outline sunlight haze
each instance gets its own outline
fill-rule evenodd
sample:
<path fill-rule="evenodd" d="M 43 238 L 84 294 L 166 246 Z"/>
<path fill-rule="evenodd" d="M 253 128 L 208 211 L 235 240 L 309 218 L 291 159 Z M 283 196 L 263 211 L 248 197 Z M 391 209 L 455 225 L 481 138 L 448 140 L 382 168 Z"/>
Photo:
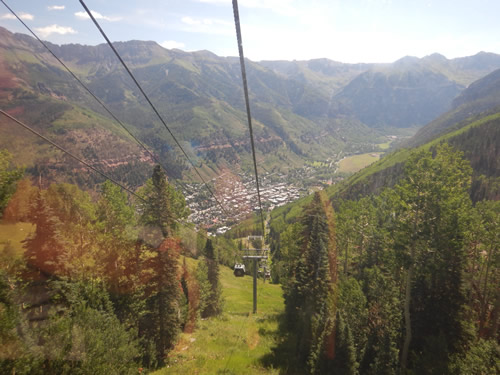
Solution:
<path fill-rule="evenodd" d="M 421 57 L 437 52 L 449 58 L 473 55 L 481 51 L 500 53 L 500 40 L 496 32 L 498 27 L 496 16 L 500 10 L 500 2 L 491 0 L 466 1 L 436 0 L 411 1 L 405 0 L 240 0 L 239 4 L 245 56 L 252 60 L 301 60 L 325 58 L 348 63 L 365 62 L 392 62 L 406 55 Z M 231 0 L 108 1 L 88 0 L 85 4 L 91 9 L 105 31 L 113 41 L 152 40 L 169 49 L 178 48 L 186 51 L 207 50 L 221 56 L 236 56 L 237 49 Z M 89 19 L 79 2 L 29 0 L 21 2 L 6 1 L 39 36 L 56 44 L 74 43 L 95 45 L 105 42 Z M 0 25 L 12 31 L 26 33 L 22 26 L 2 4 L 0 14 Z"/>

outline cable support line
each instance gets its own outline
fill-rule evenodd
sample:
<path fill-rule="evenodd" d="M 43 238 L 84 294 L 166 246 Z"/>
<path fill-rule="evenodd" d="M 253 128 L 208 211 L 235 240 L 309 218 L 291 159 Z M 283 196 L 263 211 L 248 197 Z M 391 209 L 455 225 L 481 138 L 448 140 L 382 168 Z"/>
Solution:
<path fill-rule="evenodd" d="M 165 167 L 153 153 L 126 127 L 97 96 L 75 75 L 72 71 L 51 49 L 44 41 L 40 39 L 36 33 L 19 17 L 16 12 L 7 5 L 4 0 L 0 0 L 3 4 L 18 20 L 42 45 L 66 70 L 87 92 L 92 96 L 113 119 L 146 151 L 155 162 L 160 165 L 162 169 L 166 172 L 167 170 Z M 174 180 L 176 183 L 181 184 Z"/>
<path fill-rule="evenodd" d="M 142 94 L 160 121 L 164 126 L 174 141 L 193 168 L 198 176 L 204 184 L 207 189 L 217 203 L 225 214 L 229 217 L 229 214 L 219 201 L 212 190 L 209 186 L 196 167 L 194 163 L 190 158 L 182 146 L 164 120 L 157 109 L 143 89 L 122 58 L 97 21 L 83 0 L 79 0 L 79 1 L 95 25 L 127 72 Z"/>
<path fill-rule="evenodd" d="M 128 129 L 106 105 L 106 104 L 99 99 L 73 72 L 52 50 L 44 41 L 40 39 L 36 33 L 21 19 L 13 9 L 9 7 L 4 0 L 0 0 L 3 4 L 19 21 L 42 45 L 66 70 L 103 108 L 145 151 L 149 154 L 154 161 L 158 163 L 165 172 L 167 172 L 166 168 L 150 150 L 136 137 Z M 171 179 L 174 183 L 183 188 L 186 188 L 184 183 L 175 179 Z M 197 234 L 197 232 L 191 228 L 188 227 L 188 223 L 184 222 L 177 222 L 178 224 L 183 225 Z M 102 175 L 107 179 L 116 184 L 116 181 L 106 175 Z M 127 190 L 129 193 L 134 194 L 132 191 Z M 137 198 L 142 199 L 140 196 L 135 195 Z M 125 188 L 119 184 L 118 184 L 121 188 Z"/>
<path fill-rule="evenodd" d="M 252 151 L 254 170 L 256 182 L 257 193 L 261 219 L 262 229 L 262 235 L 265 235 L 265 223 L 262 206 L 258 174 L 256 157 L 254 140 L 253 131 L 250 108 L 249 97 L 246 73 L 244 57 L 239 15 L 238 6 L 237 0 L 232 0 L 233 9 L 239 54 L 242 77 L 244 93 L 246 105 L 247 118 L 249 127 L 250 138 Z"/>
<path fill-rule="evenodd" d="M 146 199 L 131 190 L 122 184 L 106 174 L 104 172 L 100 171 L 82 159 L 76 156 L 61 146 L 60 146 L 21 121 L 12 116 L 0 108 L 0 113 L 11 120 L 42 139 L 69 156 L 76 160 L 90 169 L 116 185 L 136 198 L 140 200 L 145 203 L 147 203 Z M 177 220 L 173 220 L 178 224 L 191 231 L 196 234 L 202 233 L 203 232 L 198 232 L 192 228 L 188 227 L 190 223 Z M 204 235 L 205 239 L 209 236 Z"/>
<path fill-rule="evenodd" d="M 144 199 L 121 183 L 110 177 L 103 172 L 97 169 L 88 163 L 57 144 L 51 140 L 30 127 L 1 109 L 0 108 L 0 113 L 11 120 L 42 139 L 49 143 L 53 146 L 74 159 L 100 175 L 106 179 L 109 180 L 127 192 L 143 201 L 145 201 Z"/>

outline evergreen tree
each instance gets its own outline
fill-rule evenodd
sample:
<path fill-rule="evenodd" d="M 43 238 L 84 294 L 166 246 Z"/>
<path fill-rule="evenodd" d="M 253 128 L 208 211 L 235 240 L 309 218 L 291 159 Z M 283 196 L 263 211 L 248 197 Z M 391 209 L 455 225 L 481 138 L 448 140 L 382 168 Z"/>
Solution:
<path fill-rule="evenodd" d="M 383 270 L 377 267 L 367 268 L 363 270 L 363 289 L 367 304 L 367 342 L 363 357 L 359 359 L 360 364 L 359 371 L 362 374 L 371 374 L 376 375 L 380 374 L 391 375 L 398 373 L 399 357 L 399 350 L 398 345 L 401 340 L 401 303 L 399 297 L 401 293 L 392 275 L 384 273 Z"/>
<path fill-rule="evenodd" d="M 142 212 L 141 222 L 147 225 L 146 229 L 157 228 L 160 235 L 159 242 L 156 246 L 154 255 L 148 261 L 146 268 L 151 270 L 153 274 L 147 286 L 150 296 L 147 302 L 150 313 L 146 315 L 143 321 L 146 333 L 155 338 L 156 352 L 156 359 L 160 365 L 164 363 L 166 353 L 173 345 L 180 327 L 180 302 L 181 294 L 177 278 L 178 270 L 178 258 L 180 250 L 179 240 L 173 237 L 177 226 L 177 221 L 187 215 L 184 198 L 169 185 L 162 169 L 158 165 L 154 168 L 152 177 L 140 193 L 145 201 L 140 208 Z M 151 241 L 151 232 L 147 231 L 143 236 L 146 240 Z"/>
<path fill-rule="evenodd" d="M 350 328 L 356 350 L 356 358 L 358 362 L 364 357 L 369 331 L 368 321 L 369 313 L 367 306 L 367 299 L 358 280 L 353 277 L 341 278 L 339 285 L 338 305 L 337 306 L 338 310 L 342 312 L 343 319 Z"/>
<path fill-rule="evenodd" d="M 207 271 L 207 279 L 210 285 L 210 291 L 205 308 L 201 312 L 202 317 L 214 316 L 220 314 L 222 310 L 222 292 L 219 277 L 219 265 L 211 239 L 207 239 L 204 251 L 205 257 L 204 262 L 205 260 Z"/>
<path fill-rule="evenodd" d="M 335 350 L 335 357 L 330 363 L 326 363 L 326 366 L 321 373 L 339 375 L 354 375 L 358 374 L 357 369 L 358 365 L 356 361 L 356 351 L 353 339 L 349 325 L 345 322 L 341 313 L 337 311 L 335 326 L 335 341 L 336 345 Z"/>
<path fill-rule="evenodd" d="M 209 303 L 210 298 L 212 290 L 211 285 L 208 279 L 208 270 L 207 263 L 202 258 L 198 263 L 196 270 L 196 279 L 198 284 L 199 290 L 199 312 L 202 317 L 206 310 Z"/>
<path fill-rule="evenodd" d="M 435 158 L 429 150 L 414 154 L 407 163 L 405 179 L 395 188 L 400 199 L 397 211 L 399 226 L 396 233 L 396 249 L 399 251 L 403 266 L 407 269 L 404 312 L 405 324 L 405 337 L 401 362 L 402 368 L 406 368 L 410 345 L 418 352 L 422 352 L 429 343 L 440 335 L 442 344 L 431 351 L 435 354 L 437 349 L 441 354 L 435 355 L 436 360 L 446 362 L 449 354 L 459 349 L 467 338 L 463 323 L 465 298 L 463 286 L 463 274 L 465 267 L 464 241 L 471 204 L 468 192 L 470 181 L 471 168 L 462 158 L 460 154 L 453 151 L 449 145 L 442 145 L 437 148 Z"/>
<path fill-rule="evenodd" d="M 25 251 L 24 256 L 29 267 L 47 276 L 64 273 L 64 253 L 65 243 L 62 238 L 61 231 L 62 224 L 51 208 L 47 203 L 40 191 L 32 208 L 31 220 L 36 226 L 35 232 L 28 238 L 24 242 Z"/>
<path fill-rule="evenodd" d="M 317 192 L 312 202 L 305 211 L 301 221 L 303 231 L 300 241 L 302 248 L 297 261 L 289 289 L 286 290 L 285 298 L 288 326 L 297 331 L 297 354 L 300 360 L 307 363 L 308 370 L 312 373 L 316 373 L 324 356 L 330 357 L 334 349 L 334 338 L 332 334 L 334 317 L 334 292 L 332 280 L 336 268 L 332 270 L 331 259 L 336 258 L 330 254 L 335 250 L 328 232 L 333 229 L 333 225 L 329 225 L 327 214 L 325 210 L 324 198 Z"/>

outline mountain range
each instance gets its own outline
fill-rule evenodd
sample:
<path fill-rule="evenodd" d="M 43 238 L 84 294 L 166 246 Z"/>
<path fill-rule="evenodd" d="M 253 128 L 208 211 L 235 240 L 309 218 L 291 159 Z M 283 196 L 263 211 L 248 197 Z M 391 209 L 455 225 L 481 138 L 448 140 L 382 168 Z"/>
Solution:
<path fill-rule="evenodd" d="M 406 136 L 451 109 L 463 106 L 463 90 L 470 85 L 467 95 L 474 95 L 473 82 L 500 68 L 500 55 L 482 52 L 474 56 L 449 60 L 437 53 L 423 58 L 406 57 L 390 64 L 346 64 L 326 59 L 303 61 L 246 61 L 252 113 L 259 165 L 269 170 L 281 171 L 303 166 L 307 161 L 333 160 L 340 155 L 376 151 L 389 133 Z M 116 47 L 195 165 L 206 178 L 216 177 L 222 169 L 248 170 L 250 166 L 250 146 L 238 58 L 220 57 L 208 51 L 188 52 L 164 49 L 154 42 L 130 41 L 115 43 Z M 103 109 L 34 38 L 0 28 L 0 107 L 85 159 L 132 186 L 138 186 L 150 170 L 153 160 Z M 128 131 L 141 140 L 167 168 L 170 177 L 193 179 L 193 171 L 164 127 L 155 116 L 108 46 L 56 45 L 46 42 L 49 47 L 127 127 Z M 16 162 L 27 166 L 32 173 L 55 174 L 54 169 L 77 176 L 81 167 L 2 117 L 0 132 L 0 148 L 6 148 L 16 155 Z"/>
<path fill-rule="evenodd" d="M 354 199 L 378 192 L 383 188 L 393 186 L 401 176 L 404 165 L 409 155 L 413 150 L 434 148 L 438 143 L 445 142 L 462 151 L 464 156 L 471 164 L 473 171 L 473 179 L 470 193 L 473 201 L 500 199 L 500 69 L 474 82 L 453 100 L 452 108 L 448 111 L 418 130 L 415 135 L 404 142 L 399 149 L 361 171 L 339 185 L 330 189 L 331 195 L 340 198 Z"/>

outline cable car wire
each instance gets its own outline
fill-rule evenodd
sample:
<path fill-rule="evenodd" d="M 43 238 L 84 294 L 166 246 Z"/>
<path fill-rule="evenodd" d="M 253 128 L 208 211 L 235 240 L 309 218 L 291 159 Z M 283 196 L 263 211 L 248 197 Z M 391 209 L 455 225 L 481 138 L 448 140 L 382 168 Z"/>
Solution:
<path fill-rule="evenodd" d="M 166 168 L 152 152 L 126 127 L 106 105 L 103 101 L 98 98 L 83 82 L 83 81 L 76 76 L 73 72 L 52 50 L 44 41 L 40 39 L 36 33 L 20 18 L 14 10 L 9 7 L 4 0 L 0 0 L 3 4 L 18 20 L 42 45 L 66 70 L 88 93 L 92 96 L 113 119 L 136 141 L 150 156 L 157 164 L 159 164 L 164 171 L 167 172 Z M 173 181 L 181 186 L 185 185 L 175 180 Z"/>
<path fill-rule="evenodd" d="M 157 109 L 143 89 L 118 52 L 97 21 L 83 0 L 79 0 L 79 1 L 95 25 L 127 72 L 142 94 L 160 121 L 169 133 L 174 141 L 193 168 L 194 170 L 221 209 L 230 218 L 229 214 L 217 198 L 214 193 L 200 173 L 191 159 L 164 120 Z"/>
<path fill-rule="evenodd" d="M 51 140 L 23 122 L 1 109 L 0 108 L 0 113 L 9 119 L 35 135 L 39 137 L 50 144 L 54 147 L 61 151 L 82 164 L 96 173 L 118 186 L 122 189 L 143 202 L 147 203 L 146 199 L 133 191 L 121 183 L 117 181 L 105 173 L 99 170 L 84 160 L 78 157 L 63 147 Z M 189 227 L 189 223 L 177 220 L 173 220 L 178 224 L 191 231 L 196 234 L 200 234 L 206 239 L 210 238 L 202 232 Z"/>
<path fill-rule="evenodd" d="M 258 200 L 262 227 L 262 236 L 265 236 L 265 223 L 261 200 L 260 187 L 259 182 L 257 165 L 253 131 L 250 108 L 249 97 L 246 73 L 241 32 L 238 5 L 237 0 L 232 1 L 238 47 L 240 62 L 246 107 L 247 117 L 249 129 L 252 153 Z"/>
<path fill-rule="evenodd" d="M 115 184 L 132 195 L 144 201 L 144 199 L 121 183 L 117 181 L 103 172 L 94 167 L 90 164 L 82 159 L 78 157 L 64 148 L 43 135 L 24 123 L 6 112 L 0 108 L 0 113 L 11 120 L 42 139 L 49 143 L 54 147 L 58 149 L 84 165 L 98 174 L 114 183 Z"/>

